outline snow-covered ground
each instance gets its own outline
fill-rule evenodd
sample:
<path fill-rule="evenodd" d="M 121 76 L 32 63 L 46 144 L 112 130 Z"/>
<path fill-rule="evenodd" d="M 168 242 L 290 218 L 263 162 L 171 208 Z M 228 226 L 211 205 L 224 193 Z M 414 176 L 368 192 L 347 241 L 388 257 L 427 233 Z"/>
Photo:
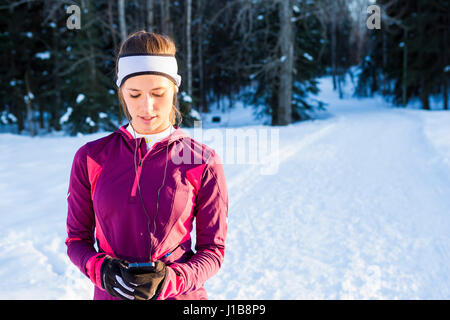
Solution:
<path fill-rule="evenodd" d="M 269 160 L 278 162 L 274 174 L 263 174 L 259 163 L 238 164 L 224 161 L 229 195 L 229 226 L 225 261 L 219 273 L 205 283 L 210 299 L 450 299 L 450 112 L 394 109 L 378 98 L 358 100 L 348 96 L 340 101 L 332 90 L 329 78 L 321 81 L 322 91 L 318 98 L 328 103 L 328 115 L 319 120 L 304 122 L 282 127 L 267 127 L 250 120 L 252 110 L 239 106 L 227 115 L 228 126 L 238 125 L 249 132 L 277 132 L 279 139 L 276 150 L 270 149 Z M 68 259 L 64 242 L 66 235 L 65 222 L 67 210 L 66 195 L 71 164 L 75 151 L 86 142 L 101 137 L 105 133 L 76 137 L 54 137 L 32 138 L 0 133 L 0 299 L 92 299 L 92 284 Z M 212 147 L 221 149 L 217 140 L 210 143 Z M 211 130 L 227 130 L 216 124 Z M 231 150 L 223 149 L 222 158 Z M 193 129 L 184 129 L 193 136 Z"/>

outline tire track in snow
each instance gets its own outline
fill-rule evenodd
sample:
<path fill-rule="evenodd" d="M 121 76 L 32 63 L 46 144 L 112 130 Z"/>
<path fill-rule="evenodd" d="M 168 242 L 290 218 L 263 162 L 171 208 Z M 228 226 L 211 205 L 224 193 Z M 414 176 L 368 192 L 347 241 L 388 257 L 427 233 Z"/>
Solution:
<path fill-rule="evenodd" d="M 229 194 L 229 229 L 227 237 L 227 250 L 225 262 L 217 275 L 209 280 L 205 285 L 212 299 L 243 299 L 263 297 L 265 292 L 258 289 L 254 286 L 245 286 L 233 276 L 239 271 L 232 265 L 228 265 L 227 261 L 240 261 L 245 260 L 246 272 L 252 278 L 264 275 L 264 271 L 257 269 L 247 269 L 252 266 L 256 267 L 263 264 L 263 262 L 251 262 L 254 253 L 263 258 L 267 254 L 261 254 L 256 246 L 261 240 L 261 228 L 260 224 L 255 225 L 251 216 L 252 210 L 262 207 L 259 205 L 248 209 L 248 197 L 258 197 L 254 187 L 260 186 L 268 179 L 276 178 L 277 174 L 271 175 L 260 175 L 260 165 L 251 165 L 236 173 L 227 183 Z M 285 145 L 276 152 L 269 154 L 263 161 L 278 161 L 280 167 L 294 156 L 309 146 L 332 133 L 336 127 L 335 122 L 325 125 L 321 122 L 314 122 L 293 127 L 296 135 L 288 138 L 280 137 Z M 300 141 L 295 141 L 296 137 L 304 135 Z M 321 126 L 318 130 L 317 124 Z"/>
<path fill-rule="evenodd" d="M 392 110 L 382 111 L 369 114 L 348 115 L 334 119 L 332 124 L 310 135 L 297 144 L 291 136 L 288 145 L 280 149 L 280 170 L 276 176 L 260 176 L 256 165 L 230 181 L 230 227 L 227 239 L 227 256 L 236 266 L 225 261 L 221 275 L 210 281 L 211 296 L 215 298 L 242 299 L 346 299 L 448 297 L 448 277 L 444 268 L 448 263 L 448 237 L 445 233 L 446 224 L 440 226 L 438 222 L 446 208 L 445 202 L 433 209 L 428 209 L 421 201 L 421 196 L 431 203 L 449 189 L 443 180 L 440 186 L 429 185 L 436 181 L 434 167 L 430 166 L 426 141 L 422 141 L 420 123 Z"/>
<path fill-rule="evenodd" d="M 262 180 L 268 176 L 261 174 L 261 165 L 250 165 L 241 171 L 226 184 L 229 191 L 229 219 L 233 221 L 233 212 L 243 212 L 239 210 L 239 201 L 253 191 L 255 185 L 260 184 Z M 294 144 L 288 143 L 276 152 L 272 152 L 259 161 L 261 163 L 278 163 L 278 167 L 305 148 L 313 144 L 322 138 L 332 133 L 333 130 L 336 126 L 335 122 L 311 133 L 309 132 L 299 141 Z M 251 219 L 248 215 L 247 210 L 243 210 L 244 213 L 253 233 L 256 229 Z M 315 129 L 314 125 L 311 129 Z M 280 142 L 282 139 L 280 136 Z M 274 174 L 276 177 L 277 173 Z"/>
<path fill-rule="evenodd" d="M 261 163 L 278 163 L 280 165 L 288 160 L 303 149 L 311 145 L 320 139 L 327 135 L 329 135 L 336 126 L 337 124 L 333 123 L 323 128 L 321 128 L 315 132 L 309 133 L 294 145 L 287 143 L 287 145 L 276 152 L 272 152 L 259 161 Z M 227 188 L 232 190 L 235 189 L 239 189 L 239 194 L 235 195 L 230 203 L 230 206 L 236 202 L 250 190 L 251 190 L 253 185 L 268 175 L 261 174 L 261 165 L 246 165 L 244 170 L 241 171 L 233 177 L 227 183 Z"/>
<path fill-rule="evenodd" d="M 321 291 L 328 293 L 335 291 L 336 297 L 344 299 L 448 297 L 448 287 L 440 281 L 446 278 L 444 266 L 450 262 L 445 254 L 434 254 L 427 248 L 441 248 L 438 237 L 445 236 L 450 230 L 443 214 L 449 212 L 450 206 L 443 196 L 449 192 L 448 181 L 442 178 L 434 163 L 430 162 L 434 157 L 428 143 L 423 136 L 421 121 L 404 113 L 390 110 L 370 115 L 348 116 L 329 145 L 336 148 L 334 157 L 329 157 L 330 162 L 323 166 L 307 179 L 313 185 L 313 179 L 330 180 L 329 188 L 323 188 L 323 192 L 308 192 L 307 183 L 303 185 L 311 206 L 323 201 L 323 210 L 311 210 L 311 214 L 320 214 L 320 219 L 315 219 L 316 225 L 333 226 L 322 230 L 335 244 L 323 238 L 315 243 L 309 240 L 319 228 L 313 224 L 303 229 L 310 237 L 304 237 L 302 243 L 307 243 L 315 248 L 310 254 L 324 261 L 329 261 L 332 287 L 326 282 L 317 281 L 317 286 L 322 287 Z M 336 260 L 328 259 L 329 254 Z M 305 245 L 304 252 L 309 252 Z"/>

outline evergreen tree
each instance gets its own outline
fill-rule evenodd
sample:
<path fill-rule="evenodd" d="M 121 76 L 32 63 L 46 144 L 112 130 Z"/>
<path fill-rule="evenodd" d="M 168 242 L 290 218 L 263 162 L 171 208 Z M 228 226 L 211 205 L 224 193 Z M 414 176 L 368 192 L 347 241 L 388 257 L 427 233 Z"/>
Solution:
<path fill-rule="evenodd" d="M 37 134 L 38 128 L 38 114 L 44 110 L 39 106 L 45 102 L 38 93 L 46 86 L 45 73 L 49 57 L 48 29 L 40 27 L 41 20 L 39 13 L 42 9 L 42 2 L 28 2 L 22 5 L 9 1 L 2 9 L 1 13 L 5 19 L 0 19 L 2 24 L 1 43 L 2 61 L 8 62 L 1 65 L 2 79 L 0 89 L 2 112 L 14 115 L 6 118 L 13 122 L 17 121 L 18 133 L 26 129 L 33 135 Z M 41 126 L 43 126 L 43 118 L 40 119 Z"/>
<path fill-rule="evenodd" d="M 103 30 L 99 26 L 103 25 L 101 19 L 106 13 L 107 6 L 103 1 L 81 1 L 81 24 L 80 29 L 66 30 L 66 44 L 65 55 L 62 65 L 63 71 L 63 80 L 59 87 L 65 96 L 64 109 L 71 111 L 66 125 L 71 134 L 82 133 L 91 133 L 100 130 L 115 130 L 120 122 L 120 116 L 114 82 L 115 70 L 115 54 L 112 49 L 111 37 L 103 36 L 108 32 L 105 26 Z"/>
<path fill-rule="evenodd" d="M 384 14 L 382 18 L 382 27 L 380 31 L 374 30 L 370 38 L 369 53 L 361 65 L 361 73 L 357 89 L 357 95 L 366 95 L 380 92 L 391 98 L 394 104 L 405 106 L 411 99 L 416 98 L 420 99 L 423 109 L 430 109 L 430 96 L 435 95 L 442 95 L 445 107 L 448 102 L 447 92 L 449 75 L 447 69 L 449 52 L 447 47 L 450 40 L 448 31 L 450 27 L 448 18 L 450 14 L 450 6 L 448 1 L 440 0 L 427 1 L 423 0 L 416 0 L 412 1 L 400 0 L 390 1 L 379 1 Z"/>
<path fill-rule="evenodd" d="M 115 129 L 123 120 L 115 84 L 115 59 L 121 40 L 121 29 L 129 34 L 144 28 L 160 33 L 168 32 L 173 38 L 178 48 L 177 56 L 180 74 L 184 80 L 178 98 L 184 126 L 192 126 L 194 118 L 190 113 L 191 108 L 208 112 L 208 106 L 219 101 L 229 101 L 228 105 L 221 103 L 222 109 L 232 108 L 236 99 L 253 106 L 255 116 L 268 115 L 274 125 L 307 119 L 314 116 L 314 111 L 323 105 L 312 96 L 318 91 L 316 78 L 325 74 L 333 75 L 335 89 L 339 91 L 345 75 L 352 64 L 359 63 L 360 68 L 357 95 L 370 95 L 378 91 L 400 106 L 415 98 L 420 99 L 424 109 L 429 108 L 430 96 L 443 96 L 443 108 L 448 108 L 448 91 L 450 72 L 449 49 L 449 2 L 444 0 L 378 0 L 382 13 L 382 30 L 360 30 L 347 1 L 263 0 L 193 1 L 188 11 L 187 1 L 147 0 L 118 1 L 114 0 L 38 1 L 4 0 L 0 6 L 0 54 L 4 62 L 0 67 L 2 80 L 0 84 L 0 126 L 16 125 L 19 133 L 25 131 L 32 134 L 62 129 L 71 134 L 84 133 Z M 66 24 L 69 15 L 65 9 L 73 3 L 81 9 L 80 29 L 69 29 Z M 352 8 L 366 6 L 365 0 L 354 0 Z M 287 9 L 285 16 L 280 15 L 283 3 Z M 187 79 L 192 85 L 188 94 Z"/>
<path fill-rule="evenodd" d="M 226 57 L 222 56 L 220 61 L 230 61 L 227 68 L 235 72 L 233 83 L 247 86 L 247 90 L 242 96 L 248 103 L 255 106 L 255 116 L 269 115 L 272 119 L 272 124 L 278 124 L 280 83 L 281 65 L 286 61 L 287 57 L 281 53 L 281 44 L 279 35 L 281 26 L 278 1 L 252 1 L 251 4 L 258 6 L 248 9 L 248 14 L 238 14 L 243 10 L 241 5 L 235 9 L 233 17 L 244 17 L 239 20 L 233 20 L 238 31 L 232 35 L 232 40 L 227 41 L 227 34 L 220 35 L 220 39 L 224 39 L 224 47 L 227 48 L 227 44 L 232 43 L 234 50 L 233 55 Z M 313 10 L 313 4 L 305 1 L 293 1 L 291 9 L 293 10 L 291 19 L 293 38 L 293 55 L 292 83 L 291 118 L 295 121 L 309 119 L 311 112 L 317 107 L 322 107 L 321 103 L 313 101 L 307 94 L 317 93 L 317 82 L 313 79 L 321 72 L 322 68 L 317 62 L 318 55 L 321 47 L 321 27 L 316 15 L 310 14 Z M 229 55 L 229 51 L 225 50 L 225 54 Z"/>

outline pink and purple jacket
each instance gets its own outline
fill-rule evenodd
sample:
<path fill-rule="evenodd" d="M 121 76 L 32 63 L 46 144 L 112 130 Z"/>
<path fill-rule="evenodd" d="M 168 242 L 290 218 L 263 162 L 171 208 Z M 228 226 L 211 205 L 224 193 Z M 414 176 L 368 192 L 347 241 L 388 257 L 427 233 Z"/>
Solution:
<path fill-rule="evenodd" d="M 147 150 L 147 146 L 143 138 L 137 138 L 138 148 L 135 155 L 136 141 L 126 129 L 126 125 L 107 136 L 87 143 L 76 152 L 72 165 L 68 193 L 67 237 L 66 241 L 68 257 L 95 284 L 94 299 L 118 299 L 108 294 L 100 285 L 100 268 L 104 253 L 132 262 L 149 262 L 150 240 L 154 240 L 151 261 L 162 260 L 168 267 L 168 273 L 158 299 L 208 299 L 203 283 L 218 271 L 224 259 L 225 241 L 227 231 L 228 197 L 223 166 L 220 158 L 213 149 L 191 138 L 177 126 L 173 133 Z M 196 231 L 195 254 L 191 247 L 191 233 L 195 219 Z M 139 194 L 138 183 L 140 187 L 142 197 L 147 213 L 144 211 Z"/>

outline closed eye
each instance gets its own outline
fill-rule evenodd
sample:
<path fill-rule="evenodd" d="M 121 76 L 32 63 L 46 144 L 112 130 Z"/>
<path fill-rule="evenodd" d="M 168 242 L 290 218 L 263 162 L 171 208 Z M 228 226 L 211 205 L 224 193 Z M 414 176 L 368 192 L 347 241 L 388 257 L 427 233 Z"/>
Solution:
<path fill-rule="evenodd" d="M 158 94 L 153 93 L 153 96 L 158 97 L 163 97 L 164 95 L 164 93 Z M 133 98 L 138 98 L 140 95 L 141 94 L 133 95 L 130 94 L 130 97 Z"/>

